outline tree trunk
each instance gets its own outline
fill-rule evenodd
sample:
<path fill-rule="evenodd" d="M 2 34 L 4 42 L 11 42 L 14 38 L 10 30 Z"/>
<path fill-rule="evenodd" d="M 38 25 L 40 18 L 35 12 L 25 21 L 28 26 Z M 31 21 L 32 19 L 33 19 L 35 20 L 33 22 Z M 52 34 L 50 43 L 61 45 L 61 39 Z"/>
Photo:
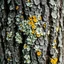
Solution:
<path fill-rule="evenodd" d="M 64 20 L 64 0 L 0 0 L 0 64 L 63 64 L 64 62 L 62 62 L 64 57 L 63 56 L 62 39 L 63 35 L 62 33 L 64 26 L 63 22 Z"/>

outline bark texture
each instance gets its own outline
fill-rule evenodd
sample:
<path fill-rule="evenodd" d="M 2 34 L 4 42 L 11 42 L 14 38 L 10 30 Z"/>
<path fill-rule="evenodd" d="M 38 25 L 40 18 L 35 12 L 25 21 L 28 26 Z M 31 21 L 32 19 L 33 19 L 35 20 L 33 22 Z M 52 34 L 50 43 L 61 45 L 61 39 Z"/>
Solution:
<path fill-rule="evenodd" d="M 64 48 L 62 48 L 62 44 L 64 45 L 62 42 L 63 41 L 64 41 L 63 39 L 62 41 L 63 36 L 61 35 L 63 35 L 64 25 L 64 0 L 0 0 L 0 64 L 62 64 L 64 63 L 63 61 L 64 55 L 62 51 L 64 50 Z"/>

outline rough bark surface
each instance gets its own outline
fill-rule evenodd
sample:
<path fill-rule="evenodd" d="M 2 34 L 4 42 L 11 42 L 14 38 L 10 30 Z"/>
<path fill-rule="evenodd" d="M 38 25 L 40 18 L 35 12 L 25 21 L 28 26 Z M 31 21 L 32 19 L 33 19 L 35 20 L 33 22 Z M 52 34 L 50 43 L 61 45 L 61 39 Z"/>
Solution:
<path fill-rule="evenodd" d="M 63 58 L 64 60 L 64 49 L 63 47 L 62 49 L 62 44 L 64 48 L 64 33 L 63 31 L 64 25 L 63 27 L 64 19 L 64 0 L 0 0 L 0 64 L 62 64 L 64 63 Z M 38 23 L 37 28 L 41 28 L 42 30 L 40 32 L 42 34 L 41 38 L 39 32 L 38 34 L 38 35 L 33 36 L 30 31 L 32 27 L 33 30 L 37 30 L 33 28 L 35 28 L 35 26 L 30 27 L 26 26 L 28 24 L 26 24 L 27 22 L 33 20 L 31 21 L 34 21 L 37 25 L 36 21 L 37 21 L 36 17 L 39 17 L 39 25 Z M 32 38 L 32 36 L 33 37 L 33 41 Z M 31 18 L 32 16 L 32 19 Z M 33 19 L 34 18 L 36 19 Z M 56 60 L 53 60 L 54 59 Z"/>

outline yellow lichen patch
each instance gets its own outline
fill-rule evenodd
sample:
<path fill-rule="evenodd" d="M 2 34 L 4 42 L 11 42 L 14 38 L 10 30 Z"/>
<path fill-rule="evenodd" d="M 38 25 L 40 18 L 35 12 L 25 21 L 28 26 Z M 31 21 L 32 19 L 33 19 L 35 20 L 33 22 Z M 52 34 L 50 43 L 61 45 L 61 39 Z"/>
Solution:
<path fill-rule="evenodd" d="M 56 39 L 55 38 L 53 42 L 56 43 Z"/>
<path fill-rule="evenodd" d="M 44 22 L 43 27 L 46 28 L 46 23 L 45 24 Z"/>
<path fill-rule="evenodd" d="M 32 30 L 32 34 L 35 34 L 35 30 Z"/>
<path fill-rule="evenodd" d="M 19 8 L 19 6 L 16 6 L 16 10 L 20 9 Z"/>
<path fill-rule="evenodd" d="M 10 58 L 7 58 L 8 61 L 10 61 Z"/>
<path fill-rule="evenodd" d="M 51 64 L 57 64 L 58 60 L 58 58 L 51 58 L 50 60 Z"/>
<path fill-rule="evenodd" d="M 39 20 L 42 20 L 42 16 L 41 17 L 40 15 Z"/>
<path fill-rule="evenodd" d="M 32 20 L 36 23 L 38 20 L 37 19 L 34 19 Z"/>
<path fill-rule="evenodd" d="M 36 29 L 36 26 L 33 21 L 29 21 L 28 24 L 30 25 L 32 29 Z"/>
<path fill-rule="evenodd" d="M 37 16 L 31 16 L 33 17 L 29 17 L 29 20 L 34 22 L 35 23 L 38 21 L 36 17 Z"/>
<path fill-rule="evenodd" d="M 36 17 L 37 16 L 32 16 L 34 22 L 36 23 L 38 21 Z"/>
<path fill-rule="evenodd" d="M 28 24 L 32 26 L 33 24 L 34 26 L 34 22 L 32 21 L 28 22 Z"/>
<path fill-rule="evenodd" d="M 36 20 L 36 16 L 32 16 L 34 20 L 35 18 Z"/>
<path fill-rule="evenodd" d="M 33 20 L 32 17 L 27 18 L 31 21 Z"/>
<path fill-rule="evenodd" d="M 36 27 L 34 23 L 32 26 L 32 29 L 36 29 Z"/>
<path fill-rule="evenodd" d="M 40 51 L 35 52 L 37 53 L 37 56 L 41 56 L 42 52 Z"/>
<path fill-rule="evenodd" d="M 30 2 L 30 0 L 26 0 L 29 2 Z"/>
<path fill-rule="evenodd" d="M 58 27 L 56 27 L 56 31 L 58 32 L 60 28 Z"/>
<path fill-rule="evenodd" d="M 36 37 L 40 37 L 42 35 L 37 33 L 36 32 Z"/>
<path fill-rule="evenodd" d="M 56 44 L 55 46 L 52 47 L 55 48 L 56 48 Z"/>
<path fill-rule="evenodd" d="M 23 48 L 26 49 L 27 47 L 27 45 L 25 43 Z"/>

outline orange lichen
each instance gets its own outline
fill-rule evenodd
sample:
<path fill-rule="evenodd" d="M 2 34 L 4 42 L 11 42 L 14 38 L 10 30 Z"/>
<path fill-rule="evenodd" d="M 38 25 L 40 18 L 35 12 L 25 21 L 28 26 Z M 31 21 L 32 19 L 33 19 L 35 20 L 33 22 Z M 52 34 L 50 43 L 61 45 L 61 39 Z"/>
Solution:
<path fill-rule="evenodd" d="M 51 64 L 57 64 L 58 60 L 58 58 L 51 58 L 50 60 Z"/>
<path fill-rule="evenodd" d="M 20 9 L 19 8 L 19 6 L 16 6 L 16 10 Z"/>
<path fill-rule="evenodd" d="M 32 29 L 36 29 L 36 27 L 34 23 L 32 26 Z"/>
<path fill-rule="evenodd" d="M 38 21 L 36 17 L 37 16 L 31 16 L 33 17 L 33 21 L 36 23 Z"/>
<path fill-rule="evenodd" d="M 33 20 L 32 17 L 27 18 L 31 21 Z"/>
<path fill-rule="evenodd" d="M 36 18 L 32 20 L 35 22 L 35 24 L 38 20 Z"/>
<path fill-rule="evenodd" d="M 38 21 L 36 17 L 37 16 L 31 16 L 33 17 L 29 17 L 29 20 L 34 22 L 35 23 Z"/>
<path fill-rule="evenodd" d="M 28 24 L 32 26 L 33 24 L 34 26 L 34 22 L 33 21 L 29 21 Z"/>
<path fill-rule="evenodd" d="M 37 53 L 37 56 L 41 56 L 42 52 L 40 51 L 35 52 Z"/>
<path fill-rule="evenodd" d="M 32 16 L 34 20 L 36 17 L 36 16 Z"/>

